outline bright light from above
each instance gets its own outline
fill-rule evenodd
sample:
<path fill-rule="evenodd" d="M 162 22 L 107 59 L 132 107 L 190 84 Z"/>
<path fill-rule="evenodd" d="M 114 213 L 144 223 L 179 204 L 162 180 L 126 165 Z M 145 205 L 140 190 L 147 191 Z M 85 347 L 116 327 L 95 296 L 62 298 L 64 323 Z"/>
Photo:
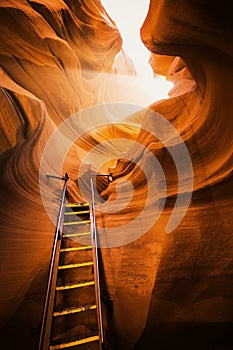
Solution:
<path fill-rule="evenodd" d="M 143 44 L 140 37 L 140 29 L 147 15 L 150 0 L 102 0 L 103 5 L 110 16 L 115 22 L 121 34 L 123 41 L 123 48 L 132 60 L 135 66 L 140 83 L 143 90 L 147 89 L 148 98 L 146 103 L 150 103 L 168 97 L 168 93 L 171 88 L 171 83 L 167 82 L 164 77 L 153 77 L 153 72 L 148 62 L 150 55 L 150 53 Z"/>
<path fill-rule="evenodd" d="M 148 11 L 149 5 L 149 0 L 102 0 L 103 5 L 110 16 L 116 23 L 119 29 L 123 39 L 123 47 L 128 54 L 132 58 L 136 68 L 139 73 L 151 70 L 148 64 L 148 61 L 150 53 L 145 47 L 142 42 L 140 38 L 140 28 L 142 25 Z"/>

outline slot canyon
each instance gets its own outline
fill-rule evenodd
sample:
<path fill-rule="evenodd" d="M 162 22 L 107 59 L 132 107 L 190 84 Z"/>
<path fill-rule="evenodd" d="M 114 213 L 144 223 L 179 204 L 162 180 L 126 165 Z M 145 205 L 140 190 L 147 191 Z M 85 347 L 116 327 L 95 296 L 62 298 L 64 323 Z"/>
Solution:
<path fill-rule="evenodd" d="M 191 0 L 150 0 L 149 9 L 140 30 L 141 40 L 150 53 L 149 63 L 155 75 L 164 76 L 172 85 L 167 98 L 150 102 L 146 91 L 141 84 L 132 58 L 123 48 L 123 40 L 114 18 L 110 17 L 100 0 L 0 0 L 0 161 L 1 167 L 0 196 L 1 238 L 0 251 L 0 349 L 5 350 L 38 350 L 40 327 L 57 216 L 63 181 L 46 177 L 46 173 L 63 177 L 66 171 L 70 178 L 66 196 L 68 202 L 90 202 L 90 173 L 110 175 L 110 180 L 105 176 L 95 176 L 96 212 L 96 222 L 99 235 L 99 270 L 106 342 L 106 350 L 233 350 L 233 239 L 232 160 L 233 100 L 233 14 L 231 1 Z M 86 346 L 76 348 L 92 349 Z"/>

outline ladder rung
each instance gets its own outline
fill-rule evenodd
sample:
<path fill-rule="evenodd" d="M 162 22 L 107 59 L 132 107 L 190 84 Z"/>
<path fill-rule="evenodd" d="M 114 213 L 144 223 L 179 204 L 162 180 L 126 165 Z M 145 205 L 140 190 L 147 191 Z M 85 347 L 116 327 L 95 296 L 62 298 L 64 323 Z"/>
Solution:
<path fill-rule="evenodd" d="M 67 284 L 62 286 L 58 286 L 57 285 L 56 290 L 60 291 L 65 290 L 79 288 L 84 287 L 91 286 L 95 285 L 95 281 L 89 281 L 80 283 Z"/>
<path fill-rule="evenodd" d="M 84 232 L 82 233 L 78 233 L 64 234 L 61 236 L 64 238 L 75 237 L 79 237 L 87 235 L 89 235 L 92 233 L 90 232 Z"/>
<path fill-rule="evenodd" d="M 66 252 L 79 251 L 88 250 L 92 249 L 92 246 L 82 246 L 78 247 L 74 247 L 64 248 L 60 249 L 60 252 Z"/>
<path fill-rule="evenodd" d="M 88 210 L 86 211 L 74 211 L 70 212 L 69 210 L 69 212 L 65 212 L 65 215 L 73 215 L 84 214 L 88 214 L 91 212 Z"/>
<path fill-rule="evenodd" d="M 96 336 L 89 337 L 85 338 L 70 342 L 61 344 L 53 345 L 50 346 L 50 350 L 57 350 L 71 347 L 81 345 L 92 342 L 101 340 L 100 339 L 100 337 L 96 335 Z"/>
<path fill-rule="evenodd" d="M 70 203 L 66 204 L 66 207 L 70 208 L 77 207 L 89 207 L 89 204 L 87 203 Z"/>
<path fill-rule="evenodd" d="M 63 226 L 76 225 L 78 225 L 90 223 L 90 220 L 84 220 L 86 221 L 81 221 L 67 222 L 63 223 Z"/>
<path fill-rule="evenodd" d="M 94 304 L 95 305 L 90 305 L 77 307 L 73 307 L 68 309 L 64 309 L 60 311 L 54 312 L 53 315 L 54 317 L 67 315 L 81 312 L 92 310 L 96 309 L 96 305 Z"/>
<path fill-rule="evenodd" d="M 93 261 L 91 262 L 87 262 L 74 264 L 62 265 L 58 266 L 58 268 L 59 270 L 64 269 L 75 268 L 89 266 L 93 265 Z"/>

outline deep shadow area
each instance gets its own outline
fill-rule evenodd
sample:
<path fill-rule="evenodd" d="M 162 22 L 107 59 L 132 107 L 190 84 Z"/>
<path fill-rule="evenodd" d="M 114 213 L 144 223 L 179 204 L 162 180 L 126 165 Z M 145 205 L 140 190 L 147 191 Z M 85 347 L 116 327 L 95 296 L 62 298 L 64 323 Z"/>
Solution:
<path fill-rule="evenodd" d="M 154 327 L 145 331 L 136 345 L 133 350 L 168 350 L 172 349 L 187 350 L 233 350 L 233 323 L 173 323 L 168 322 L 158 324 Z"/>

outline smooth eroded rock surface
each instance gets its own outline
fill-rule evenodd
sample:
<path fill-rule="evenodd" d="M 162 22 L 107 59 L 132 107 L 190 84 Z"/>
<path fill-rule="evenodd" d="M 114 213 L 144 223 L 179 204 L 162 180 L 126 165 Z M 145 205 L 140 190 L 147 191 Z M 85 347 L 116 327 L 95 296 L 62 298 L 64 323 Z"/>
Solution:
<path fill-rule="evenodd" d="M 125 116 L 120 106 L 97 107 L 116 102 L 139 105 L 147 98 L 133 80 L 126 80 L 126 75 L 135 78 L 136 74 L 132 61 L 122 49 L 122 41 L 119 31 L 98 0 L 83 1 L 5 0 L 0 2 L 0 101 L 1 173 L 0 192 L 1 227 L 0 264 L 1 339 L 5 349 L 37 349 L 38 333 L 54 231 L 54 225 L 62 183 L 46 179 L 45 172 L 60 175 L 67 170 L 71 178 L 68 188 L 68 200 L 89 200 L 89 171 L 111 172 L 113 181 L 109 183 L 105 177 L 97 178 L 97 189 L 106 202 L 97 206 L 96 212 L 101 244 L 101 281 L 106 319 L 107 350 L 146 349 L 232 349 L 233 303 L 232 277 L 233 273 L 232 202 L 232 124 L 233 102 L 232 95 L 233 73 L 232 14 L 230 2 L 171 0 L 151 0 L 149 12 L 141 31 L 142 40 L 152 53 L 150 64 L 155 73 L 166 75 L 174 84 L 169 99 L 154 103 L 146 109 L 126 108 Z M 68 124 L 62 123 L 78 112 L 82 113 Z M 97 148 L 92 157 L 86 157 L 87 153 Z M 53 142 L 47 147 L 55 130 Z M 191 201 L 187 210 L 189 197 Z"/>

